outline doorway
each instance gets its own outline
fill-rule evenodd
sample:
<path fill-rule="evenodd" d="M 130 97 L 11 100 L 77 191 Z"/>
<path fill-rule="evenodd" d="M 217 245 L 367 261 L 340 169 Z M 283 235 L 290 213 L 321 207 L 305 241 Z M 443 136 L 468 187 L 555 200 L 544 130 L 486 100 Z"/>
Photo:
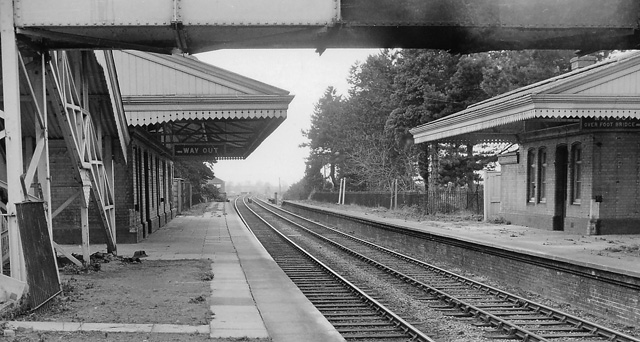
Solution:
<path fill-rule="evenodd" d="M 139 215 L 142 226 L 143 239 L 147 239 L 147 234 L 145 216 L 144 210 L 146 202 L 143 195 L 145 190 L 144 183 L 143 172 L 144 164 L 142 158 L 142 153 L 140 149 L 136 149 L 134 153 L 136 153 L 136 172 L 137 200 L 137 205 L 136 210 L 138 210 Z"/>
<path fill-rule="evenodd" d="M 568 177 L 568 147 L 565 145 L 561 145 L 556 148 L 555 161 L 555 190 L 554 195 L 555 203 L 553 221 L 553 230 L 559 231 L 564 230 L 564 223 L 566 215 L 566 209 Z"/>
<path fill-rule="evenodd" d="M 144 152 L 144 164 L 143 173 L 144 177 L 143 179 L 144 183 L 143 187 L 145 202 L 144 210 L 145 212 L 147 227 L 147 235 L 152 234 L 151 209 L 151 196 L 150 192 L 151 180 L 150 170 L 151 166 L 150 155 L 146 152 Z"/>

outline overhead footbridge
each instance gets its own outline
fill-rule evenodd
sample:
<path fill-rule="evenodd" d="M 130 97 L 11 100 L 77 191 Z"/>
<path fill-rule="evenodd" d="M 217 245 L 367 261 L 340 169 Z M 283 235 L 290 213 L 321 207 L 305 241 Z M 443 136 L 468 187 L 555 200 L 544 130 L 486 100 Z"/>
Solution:
<path fill-rule="evenodd" d="M 606 49 L 634 49 L 639 44 L 638 21 L 640 14 L 640 3 L 635 0 L 393 0 L 236 0 L 232 1 L 210 0 L 165 0 L 143 1 L 119 0 L 14 0 L 14 20 L 18 35 L 25 43 L 48 49 L 88 49 L 121 48 L 167 53 L 178 51 L 190 53 L 233 48 L 314 48 L 322 51 L 327 48 L 432 48 L 463 52 L 509 49 L 573 49 L 587 51 Z"/>

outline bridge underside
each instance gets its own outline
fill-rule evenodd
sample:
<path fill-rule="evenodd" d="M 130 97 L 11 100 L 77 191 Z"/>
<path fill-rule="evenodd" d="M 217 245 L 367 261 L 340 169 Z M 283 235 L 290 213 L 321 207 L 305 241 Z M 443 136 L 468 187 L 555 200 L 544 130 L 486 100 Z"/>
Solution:
<path fill-rule="evenodd" d="M 84 49 L 123 48 L 163 53 L 181 52 L 196 53 L 222 49 L 273 48 L 311 48 L 322 51 L 328 48 L 419 48 L 440 49 L 463 53 L 497 50 L 546 49 L 570 49 L 588 52 L 609 49 L 636 49 L 640 42 L 640 37 L 635 29 L 621 28 L 582 28 L 540 29 L 493 27 L 470 27 L 404 26 L 360 27 L 348 25 L 338 25 L 329 27 L 308 28 L 303 26 L 297 27 L 253 27 L 249 28 L 227 27 L 191 27 L 182 29 L 180 34 L 189 37 L 207 37 L 207 41 L 200 41 L 196 38 L 190 38 L 178 47 L 173 36 L 177 34 L 169 28 L 148 27 L 135 30 L 142 33 L 139 37 L 132 37 L 126 32 L 126 39 L 110 40 L 115 36 L 119 36 L 118 31 L 127 32 L 127 27 L 87 29 L 83 36 L 76 36 L 73 28 L 45 30 L 22 29 L 18 31 L 26 42 L 33 42 L 47 49 Z M 167 35 L 168 39 L 149 40 L 148 37 Z"/>
<path fill-rule="evenodd" d="M 464 52 L 510 49 L 575 49 L 587 52 L 604 49 L 635 49 L 640 42 L 638 31 L 639 3 L 633 0 L 478 0 L 474 1 L 456 0 L 284 0 L 264 2 L 253 0 L 235 1 L 229 4 L 202 0 L 194 1 L 160 0 L 154 3 L 154 9 L 126 0 L 115 0 L 96 2 L 80 2 L 72 0 L 21 0 L 15 16 L 17 32 L 24 42 L 49 49 L 98 48 L 122 48 L 167 53 L 178 50 L 189 53 L 234 48 L 314 48 L 321 51 L 327 48 L 387 47 L 392 48 L 433 48 Z"/>

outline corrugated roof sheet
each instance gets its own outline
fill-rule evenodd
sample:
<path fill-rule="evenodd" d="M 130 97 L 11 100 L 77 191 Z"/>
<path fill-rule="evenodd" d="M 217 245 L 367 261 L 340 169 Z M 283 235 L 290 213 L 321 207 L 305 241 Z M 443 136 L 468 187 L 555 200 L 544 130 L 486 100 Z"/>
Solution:
<path fill-rule="evenodd" d="M 216 159 L 245 159 L 286 117 L 289 104 L 294 97 L 287 91 L 199 61 L 194 58 L 175 55 L 163 55 L 133 51 L 113 51 L 118 72 L 124 107 L 127 114 L 127 122 L 131 126 L 144 128 L 151 136 L 171 150 L 177 144 L 197 143 L 224 146 L 225 155 L 218 155 Z"/>

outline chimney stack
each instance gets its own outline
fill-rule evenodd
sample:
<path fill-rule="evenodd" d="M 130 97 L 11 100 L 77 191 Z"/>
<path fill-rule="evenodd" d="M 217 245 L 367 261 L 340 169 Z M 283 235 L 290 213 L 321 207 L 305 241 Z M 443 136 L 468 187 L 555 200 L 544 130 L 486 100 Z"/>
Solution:
<path fill-rule="evenodd" d="M 595 56 L 585 55 L 586 56 L 575 57 L 570 60 L 571 66 L 571 70 L 575 70 L 581 68 L 595 64 L 597 62 L 597 58 Z"/>

